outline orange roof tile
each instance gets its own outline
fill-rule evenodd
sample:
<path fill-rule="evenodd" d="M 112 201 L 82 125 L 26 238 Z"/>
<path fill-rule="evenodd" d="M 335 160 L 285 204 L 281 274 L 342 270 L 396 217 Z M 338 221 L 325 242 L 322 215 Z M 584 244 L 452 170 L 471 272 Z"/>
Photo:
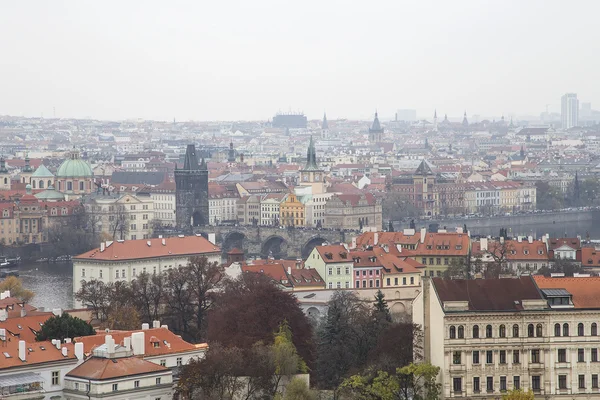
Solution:
<path fill-rule="evenodd" d="M 3 354 L 0 354 L 0 371 L 7 369 L 52 362 L 55 361 L 57 362 L 65 360 L 75 360 L 74 347 L 73 343 L 60 345 L 61 349 L 57 349 L 50 341 L 36 342 L 26 342 L 26 360 L 24 362 L 19 359 L 18 348 L 19 340 L 7 340 L 1 344 L 1 349 L 0 353 L 6 353 L 11 357 L 7 357 Z M 67 357 L 63 356 L 61 351 L 62 347 L 67 347 Z"/>
<path fill-rule="evenodd" d="M 600 309 L 600 277 L 545 277 L 537 274 L 534 278 L 536 283 L 540 289 L 564 289 L 571 293 L 573 302 L 575 308 L 583 308 L 587 309 L 591 308 Z"/>
<path fill-rule="evenodd" d="M 115 261 L 147 258 L 169 257 L 178 256 L 190 256 L 220 253 L 220 248 L 201 236 L 186 236 L 184 237 L 177 237 L 135 240 L 117 241 L 112 242 L 102 253 L 99 248 L 94 249 L 73 258 L 79 260 Z M 164 239 L 165 245 L 161 244 Z"/>
<path fill-rule="evenodd" d="M 95 380 L 105 380 L 137 375 L 160 372 L 167 372 L 169 369 L 158 364 L 136 357 L 112 358 L 91 357 L 65 375 L 67 376 Z"/>
<path fill-rule="evenodd" d="M 348 262 L 352 262 L 352 259 L 350 255 L 348 250 L 342 245 L 326 245 L 322 246 L 316 246 L 315 248 L 318 252 L 325 263 L 333 263 Z"/>
<path fill-rule="evenodd" d="M 4 321 L 0 321 L 0 328 L 6 329 L 7 337 L 13 337 L 13 340 L 24 340 L 27 342 L 34 342 L 36 334 L 41 328 L 42 324 L 46 322 L 51 317 L 55 314 L 51 312 L 41 312 L 33 311 L 34 315 L 28 315 L 24 317 L 11 317 L 10 314 L 8 319 Z"/>
<path fill-rule="evenodd" d="M 144 332 L 145 342 L 145 357 L 184 352 L 196 350 L 199 347 L 185 341 L 179 336 L 170 331 L 166 328 L 151 328 L 146 330 L 120 331 L 110 331 L 109 333 L 115 341 L 116 344 L 124 344 L 124 337 L 128 337 L 135 332 Z M 106 332 L 102 331 L 95 335 L 74 338 L 74 341 L 84 343 L 84 352 L 91 353 L 94 348 L 105 343 L 105 336 Z M 158 340 L 158 345 L 152 344 L 152 336 Z M 203 347 L 209 347 L 205 344 L 202 344 Z M 169 344 L 167 345 L 163 342 L 165 341 Z"/>

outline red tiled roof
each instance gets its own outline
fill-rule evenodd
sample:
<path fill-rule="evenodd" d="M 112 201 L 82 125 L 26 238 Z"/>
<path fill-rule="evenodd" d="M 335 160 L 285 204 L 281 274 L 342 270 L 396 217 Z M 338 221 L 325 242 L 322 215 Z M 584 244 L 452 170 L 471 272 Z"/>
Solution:
<path fill-rule="evenodd" d="M 575 237 L 576 238 L 550 238 L 549 240 L 549 244 L 550 250 L 555 250 L 565 245 L 573 249 L 574 250 L 581 248 L 581 242 L 579 238 Z"/>
<path fill-rule="evenodd" d="M 342 245 L 327 245 L 323 246 L 316 246 L 315 248 L 318 252 L 325 263 L 333 263 L 348 262 L 352 262 L 352 258 L 350 255 L 348 250 Z"/>
<path fill-rule="evenodd" d="M 133 259 L 166 257 L 203 255 L 215 253 L 220 253 L 220 248 L 201 236 L 187 236 L 183 237 L 173 237 L 162 239 L 158 238 L 152 239 L 118 241 L 114 241 L 101 252 L 99 248 L 94 249 L 73 258 L 75 259 L 85 260 L 114 261 L 129 260 Z M 161 244 L 163 240 L 165 245 Z"/>
<path fill-rule="evenodd" d="M 65 375 L 68 376 L 82 378 L 92 380 L 104 380 L 130 376 L 160 372 L 168 372 L 168 368 L 137 357 L 111 358 L 91 357 Z"/>
<path fill-rule="evenodd" d="M 282 264 L 276 263 L 268 263 L 270 264 L 254 265 L 242 265 L 241 269 L 243 273 L 262 273 L 268 276 L 275 281 L 280 284 L 287 287 L 291 287 L 292 286 L 287 276 L 285 268 Z"/>
<path fill-rule="evenodd" d="M 145 348 L 145 356 L 147 357 L 191 351 L 201 348 L 208 348 L 207 344 L 194 345 L 185 341 L 179 336 L 170 331 L 166 328 L 152 328 L 145 330 L 121 331 L 110 331 L 109 333 L 115 341 L 116 344 L 124 344 L 124 337 L 130 337 L 133 332 L 144 332 Z M 74 341 L 84 343 L 84 352 L 91 353 L 94 348 L 105 343 L 105 336 L 106 332 L 103 331 L 95 335 L 74 338 Z M 153 340 L 159 342 L 156 348 L 154 344 Z M 164 344 L 165 340 L 169 345 Z"/>
<path fill-rule="evenodd" d="M 545 277 L 537 274 L 534 278 L 536 283 L 540 289 L 564 289 L 571 293 L 575 308 L 592 308 L 596 309 L 600 308 L 600 277 Z"/>
<path fill-rule="evenodd" d="M 2 341 L 0 353 L 6 353 L 10 355 L 9 359 L 4 354 L 0 354 L 0 371 L 12 368 L 17 368 L 32 365 L 53 362 L 57 362 L 65 360 L 72 360 L 76 359 L 74 352 L 74 344 L 60 344 L 61 349 L 57 349 L 50 341 L 34 342 L 26 342 L 26 361 L 24 362 L 19 359 L 18 346 L 19 340 Z M 67 357 L 63 356 L 61 351 L 62 347 L 67 347 Z"/>
<path fill-rule="evenodd" d="M 581 250 L 581 265 L 584 267 L 596 267 L 600 266 L 600 250 L 597 250 L 593 247 L 582 247 Z"/>
<path fill-rule="evenodd" d="M 9 312 L 9 318 L 4 321 L 0 321 L 0 328 L 6 329 L 7 337 L 12 337 L 12 340 L 24 340 L 29 343 L 35 341 L 36 332 L 40 331 L 42 324 L 46 322 L 51 317 L 55 314 L 51 312 L 45 312 L 31 311 L 31 315 L 27 315 L 24 317 L 17 316 L 11 317 L 11 312 Z M 14 311 L 14 313 L 20 313 L 19 309 Z"/>

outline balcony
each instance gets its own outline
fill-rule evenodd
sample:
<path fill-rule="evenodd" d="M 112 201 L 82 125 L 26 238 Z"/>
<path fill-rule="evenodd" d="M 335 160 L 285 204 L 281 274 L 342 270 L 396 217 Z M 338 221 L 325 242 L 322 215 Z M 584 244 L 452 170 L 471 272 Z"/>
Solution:
<path fill-rule="evenodd" d="M 0 399 L 9 399 L 13 400 L 28 399 L 35 397 L 43 397 L 44 390 L 43 385 L 44 379 L 36 373 L 29 372 L 27 373 L 23 373 L 4 376 L 0 376 Z"/>

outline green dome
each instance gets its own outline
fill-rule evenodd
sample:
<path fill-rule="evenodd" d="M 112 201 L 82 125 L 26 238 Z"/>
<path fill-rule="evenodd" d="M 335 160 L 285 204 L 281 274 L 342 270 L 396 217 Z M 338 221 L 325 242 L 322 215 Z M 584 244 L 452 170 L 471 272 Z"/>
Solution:
<path fill-rule="evenodd" d="M 93 173 L 89 165 L 83 160 L 79 159 L 79 152 L 73 151 L 70 156 L 70 158 L 64 161 L 59 168 L 56 174 L 56 178 L 93 178 Z"/>
<path fill-rule="evenodd" d="M 55 190 L 53 186 L 49 186 L 48 189 L 38 193 L 34 195 L 38 200 L 55 201 L 61 201 L 65 199 L 64 195 L 61 193 Z"/>

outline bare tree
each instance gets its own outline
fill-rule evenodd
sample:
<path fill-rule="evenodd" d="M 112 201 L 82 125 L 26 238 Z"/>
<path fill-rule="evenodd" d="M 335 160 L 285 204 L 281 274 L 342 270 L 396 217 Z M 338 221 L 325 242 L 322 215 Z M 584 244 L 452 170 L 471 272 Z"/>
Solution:
<path fill-rule="evenodd" d="M 124 205 L 116 205 L 114 214 L 111 213 L 109 216 L 109 225 L 111 230 L 112 238 L 115 240 L 119 239 L 124 240 L 126 236 L 129 231 L 129 216 L 126 210 Z"/>

